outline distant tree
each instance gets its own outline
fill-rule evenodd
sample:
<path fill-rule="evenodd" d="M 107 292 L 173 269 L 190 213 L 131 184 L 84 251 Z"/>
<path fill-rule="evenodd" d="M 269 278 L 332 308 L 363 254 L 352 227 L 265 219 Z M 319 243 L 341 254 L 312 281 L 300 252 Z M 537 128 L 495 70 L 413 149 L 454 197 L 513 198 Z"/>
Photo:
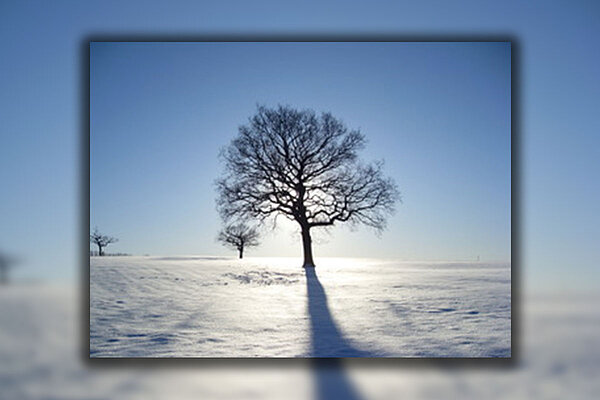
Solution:
<path fill-rule="evenodd" d="M 239 134 L 222 152 L 225 168 L 224 176 L 217 181 L 218 194 L 217 205 L 223 219 L 235 218 L 263 220 L 281 215 L 299 224 L 303 245 L 304 267 L 314 266 L 311 235 L 311 228 L 332 226 L 337 223 L 365 224 L 379 231 L 384 230 L 387 214 L 392 212 L 400 194 L 392 180 L 383 176 L 381 162 L 365 165 L 358 161 L 357 152 L 364 147 L 365 137 L 357 130 L 350 130 L 339 120 L 328 113 L 316 114 L 311 110 L 298 110 L 283 106 L 272 109 L 261 106 L 247 124 L 239 127 Z"/>
<path fill-rule="evenodd" d="M 249 226 L 240 222 L 239 224 L 230 224 L 220 231 L 217 239 L 224 245 L 238 251 L 239 257 L 241 260 L 243 257 L 244 249 L 250 247 L 254 247 L 259 245 L 259 234 L 257 228 Z"/>
<path fill-rule="evenodd" d="M 8 284 L 9 280 L 8 275 L 10 268 L 16 263 L 15 259 L 4 254 L 0 254 L 0 284 Z"/>
<path fill-rule="evenodd" d="M 98 247 L 98 255 L 103 257 L 104 253 L 104 248 L 108 246 L 109 244 L 113 243 L 118 242 L 118 239 L 114 237 L 104 235 L 100 233 L 97 227 L 96 227 L 90 236 L 90 242 L 96 244 Z"/>

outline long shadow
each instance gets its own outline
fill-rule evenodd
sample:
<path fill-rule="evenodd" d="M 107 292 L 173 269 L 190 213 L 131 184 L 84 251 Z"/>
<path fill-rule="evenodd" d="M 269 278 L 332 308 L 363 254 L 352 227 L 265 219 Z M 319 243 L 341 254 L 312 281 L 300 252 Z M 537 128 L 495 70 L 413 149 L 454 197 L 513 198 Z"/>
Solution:
<path fill-rule="evenodd" d="M 328 306 L 327 298 L 323 287 L 318 279 L 314 268 L 305 268 L 307 286 L 308 306 L 308 312 L 310 317 L 312 350 L 311 356 L 319 358 L 369 357 L 374 357 L 373 354 L 354 348 L 342 335 L 334 321 Z"/>
<path fill-rule="evenodd" d="M 345 357 L 372 357 L 373 355 L 355 348 L 345 340 L 334 322 L 329 309 L 325 292 L 323 287 L 319 281 L 314 268 L 305 268 L 307 286 L 308 306 L 308 313 L 310 317 L 311 333 L 311 356 L 317 358 L 314 360 L 315 384 L 317 399 L 361 399 L 346 375 L 341 362 L 338 358 Z"/>

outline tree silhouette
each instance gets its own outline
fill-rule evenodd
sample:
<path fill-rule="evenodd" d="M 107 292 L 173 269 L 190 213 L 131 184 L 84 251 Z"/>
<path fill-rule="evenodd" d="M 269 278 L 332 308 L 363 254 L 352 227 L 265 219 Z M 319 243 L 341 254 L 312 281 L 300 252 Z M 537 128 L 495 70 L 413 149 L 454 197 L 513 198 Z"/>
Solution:
<path fill-rule="evenodd" d="M 238 250 L 239 258 L 243 259 L 243 253 L 245 248 L 258 246 L 260 244 L 258 239 L 259 235 L 258 230 L 254 227 L 250 227 L 242 223 L 237 224 L 230 224 L 220 231 L 217 239 L 225 246 Z"/>
<path fill-rule="evenodd" d="M 103 257 L 104 253 L 103 249 L 112 243 L 118 242 L 118 239 L 110 236 L 102 235 L 99 231 L 97 227 L 96 227 L 90 236 L 90 242 L 96 244 L 98 247 L 98 255 Z"/>
<path fill-rule="evenodd" d="M 250 118 L 248 124 L 239 127 L 239 135 L 220 153 L 225 165 L 225 175 L 217 181 L 218 197 L 218 209 L 224 219 L 235 218 L 253 218 L 262 221 L 270 217 L 283 216 L 299 224 L 303 243 L 304 267 L 314 266 L 312 251 L 311 229 L 315 227 L 325 227 L 340 223 L 363 224 L 374 228 L 378 231 L 384 230 L 387 214 L 393 211 L 395 203 L 400 197 L 395 183 L 382 175 L 382 163 L 366 164 L 360 163 L 356 153 L 364 147 L 365 137 L 357 130 L 350 130 L 339 120 L 328 113 L 317 114 L 311 110 L 297 110 L 283 105 L 272 109 L 259 106 L 255 115 Z"/>

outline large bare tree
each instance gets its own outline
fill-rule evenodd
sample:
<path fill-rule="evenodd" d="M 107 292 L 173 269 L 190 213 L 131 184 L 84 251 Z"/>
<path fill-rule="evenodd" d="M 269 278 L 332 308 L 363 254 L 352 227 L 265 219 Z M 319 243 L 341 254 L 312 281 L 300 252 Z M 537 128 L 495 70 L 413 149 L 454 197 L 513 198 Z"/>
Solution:
<path fill-rule="evenodd" d="M 96 228 L 90 235 L 90 242 L 96 244 L 98 247 L 98 255 L 103 257 L 104 253 L 104 248 L 108 246 L 108 245 L 112 243 L 118 242 L 117 238 L 101 234 L 96 226 Z"/>
<path fill-rule="evenodd" d="M 259 245 L 259 233 L 256 227 L 251 227 L 242 223 L 230 224 L 220 231 L 217 239 L 224 245 L 238 251 L 239 257 L 241 260 L 243 257 L 244 249 L 250 247 L 254 247 Z"/>
<path fill-rule="evenodd" d="M 314 266 L 312 250 L 311 229 L 317 227 L 326 227 L 345 222 L 367 225 L 381 231 L 385 226 L 387 214 L 393 211 L 395 203 L 400 197 L 395 183 L 382 175 L 382 163 L 364 164 L 358 160 L 357 153 L 365 146 L 364 136 L 357 130 L 349 130 L 344 124 L 329 113 L 316 114 L 313 110 L 298 110 L 285 106 L 270 108 L 259 106 L 255 115 L 250 118 L 248 123 L 239 127 L 239 134 L 222 152 L 225 168 L 224 176 L 217 181 L 218 195 L 217 203 L 219 211 L 225 220 L 232 218 L 251 218 L 263 221 L 270 217 L 283 216 L 298 223 L 301 231 L 305 267 Z"/>

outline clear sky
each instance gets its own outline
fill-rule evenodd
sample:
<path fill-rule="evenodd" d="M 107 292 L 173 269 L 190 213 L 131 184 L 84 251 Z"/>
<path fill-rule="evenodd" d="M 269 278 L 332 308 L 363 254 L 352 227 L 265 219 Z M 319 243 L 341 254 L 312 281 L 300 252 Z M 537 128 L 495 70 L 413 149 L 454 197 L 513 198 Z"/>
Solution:
<path fill-rule="evenodd" d="M 328 1 L 284 2 L 265 1 L 243 2 L 174 2 L 105 0 L 84 2 L 0 1 L 0 85 L 2 92 L 0 99 L 0 180 L 3 186 L 0 204 L 0 251 L 22 259 L 14 271 L 15 278 L 65 279 L 77 280 L 81 274 L 79 238 L 89 233 L 80 231 L 81 206 L 80 201 L 81 136 L 88 132 L 81 129 L 82 57 L 83 42 L 91 35 L 172 37 L 233 34 L 294 35 L 368 35 L 379 37 L 506 35 L 517 40 L 520 99 L 520 170 L 516 172 L 522 189 L 515 195 L 521 205 L 519 271 L 525 288 L 600 288 L 598 237 L 600 233 L 600 184 L 596 176 L 600 168 L 597 106 L 600 102 L 600 44 L 599 3 L 595 1 L 526 1 L 484 2 L 477 0 L 456 2 L 438 1 L 404 2 L 389 1 L 357 2 Z M 375 122 L 322 103 L 351 124 L 361 126 L 370 139 L 369 151 L 375 152 L 383 146 L 376 137 Z M 402 169 L 397 179 L 406 197 L 395 219 L 412 218 L 416 190 Z M 241 121 L 230 120 L 233 128 L 251 113 L 255 99 L 240 112 Z M 382 244 L 394 235 L 390 229 L 380 242 L 365 232 L 370 242 Z M 187 228 L 197 233 L 201 222 L 191 217 Z M 102 221 L 102 228 L 112 232 L 114 226 Z M 410 158 L 398 158 L 399 162 L 416 165 Z M 334 245 L 345 235 L 336 235 L 329 244 Z M 234 130 L 223 130 L 222 135 L 234 135 Z M 197 184 L 188 187 L 201 188 L 199 171 Z M 403 138 L 403 148 L 410 145 L 408 138 Z M 319 246 L 316 254 L 324 254 L 326 249 Z M 402 234 L 405 225 L 395 224 Z M 393 159 L 386 156 L 389 168 Z"/>
<path fill-rule="evenodd" d="M 511 114 L 510 43 L 184 43 L 93 43 L 91 47 L 91 224 L 121 239 L 108 250 L 141 254 L 233 254 L 214 241 L 220 223 L 215 208 L 214 181 L 220 169 L 217 154 L 237 133 L 237 127 L 251 117 L 258 103 L 272 106 L 280 104 L 331 112 L 351 127 L 361 129 L 368 141 L 364 160 L 385 159 L 387 174 L 395 179 L 403 194 L 403 203 L 389 222 L 389 228 L 379 239 L 368 230 L 335 229 L 317 237 L 315 256 L 388 257 L 417 260 L 474 260 L 479 254 L 482 260 L 510 261 Z M 292 223 L 266 235 L 263 245 L 249 255 L 301 256 L 301 245 Z"/>

